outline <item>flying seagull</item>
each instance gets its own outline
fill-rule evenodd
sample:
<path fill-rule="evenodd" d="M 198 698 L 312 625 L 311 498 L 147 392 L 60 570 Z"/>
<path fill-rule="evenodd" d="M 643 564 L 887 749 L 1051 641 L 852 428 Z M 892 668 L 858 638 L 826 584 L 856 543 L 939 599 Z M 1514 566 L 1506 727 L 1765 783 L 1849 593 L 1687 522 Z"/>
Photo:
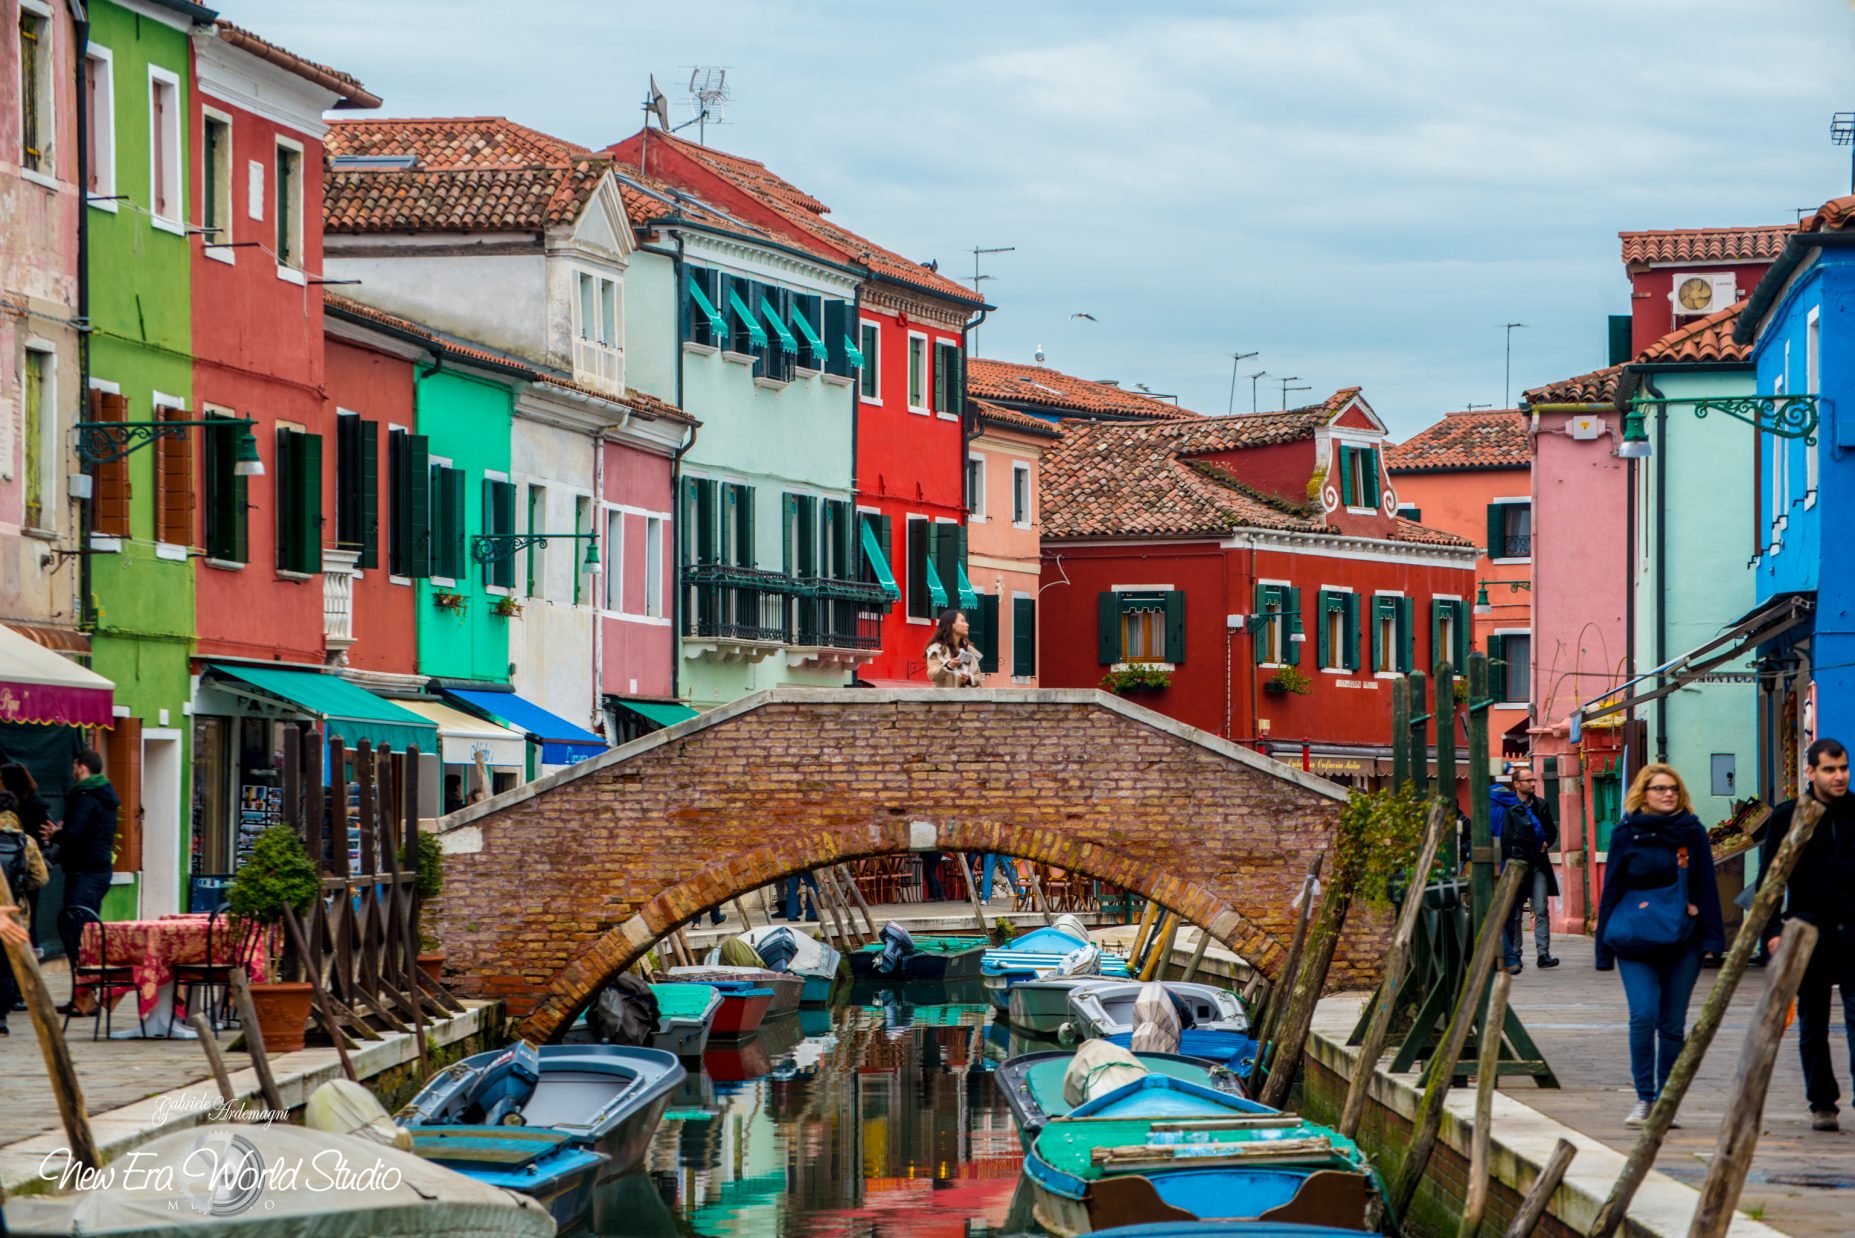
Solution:
<path fill-rule="evenodd" d="M 1084 312 L 1078 312 L 1070 315 L 1070 320 L 1083 319 L 1092 322 L 1098 322 L 1094 315 Z"/>

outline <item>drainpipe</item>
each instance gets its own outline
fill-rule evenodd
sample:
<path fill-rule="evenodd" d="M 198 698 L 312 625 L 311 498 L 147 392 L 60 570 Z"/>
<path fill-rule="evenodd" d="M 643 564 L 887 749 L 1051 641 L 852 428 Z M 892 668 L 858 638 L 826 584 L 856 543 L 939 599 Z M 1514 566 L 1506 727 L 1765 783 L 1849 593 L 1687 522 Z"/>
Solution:
<path fill-rule="evenodd" d="M 88 420 L 90 367 L 88 179 L 90 158 L 89 143 L 89 106 L 86 73 L 86 56 L 90 23 L 82 0 L 66 0 L 73 22 L 73 68 L 75 93 L 77 212 L 76 243 L 76 326 L 79 372 L 76 421 Z M 96 618 L 93 605 L 91 556 L 87 553 L 92 500 L 86 498 L 79 501 L 75 539 L 78 551 L 78 628 L 92 630 Z M 94 467 L 86 461 L 80 465 L 84 476 L 94 478 Z"/>
<path fill-rule="evenodd" d="M 685 522 L 682 518 L 682 459 L 695 442 L 697 426 L 689 426 L 685 442 L 672 456 L 671 482 L 673 565 L 678 575 L 672 598 L 671 698 L 680 699 L 681 635 L 684 621 L 685 589 L 679 576 L 684 557 Z M 681 345 L 681 324 L 686 321 L 688 296 L 685 260 L 685 238 L 679 229 L 676 235 L 676 250 L 671 258 L 677 311 L 677 335 L 674 401 L 677 408 L 683 409 L 685 353 Z"/>
<path fill-rule="evenodd" d="M 599 719 L 601 732 L 607 732 L 607 712 L 603 702 L 603 609 L 595 597 L 593 606 L 594 624 L 592 658 L 593 686 L 593 716 Z M 593 472 L 595 501 L 594 512 L 598 512 L 604 500 L 604 450 L 607 430 L 613 427 L 607 426 L 594 433 L 593 440 L 594 453 Z M 607 570 L 622 570 L 621 564 Z M 598 533 L 596 519 L 593 532 Z"/>
<path fill-rule="evenodd" d="M 1667 404 L 1658 402 L 1656 407 L 1655 461 L 1654 466 L 1656 495 L 1654 545 L 1654 587 L 1655 605 L 1654 662 L 1658 667 L 1667 663 L 1666 580 L 1666 517 L 1667 513 L 1666 484 L 1668 453 L 1666 440 Z M 1656 760 L 1666 762 L 1668 758 L 1667 695 L 1655 700 L 1656 720 Z M 1665 397 L 1651 377 L 1644 375 L 1643 385 L 1657 401 Z"/>

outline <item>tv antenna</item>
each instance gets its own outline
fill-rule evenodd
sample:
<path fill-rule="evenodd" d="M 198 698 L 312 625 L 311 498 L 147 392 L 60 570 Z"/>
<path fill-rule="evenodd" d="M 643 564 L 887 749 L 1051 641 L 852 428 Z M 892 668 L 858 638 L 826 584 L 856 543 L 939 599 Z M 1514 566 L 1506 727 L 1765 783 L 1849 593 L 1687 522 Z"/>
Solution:
<path fill-rule="evenodd" d="M 1837 112 L 1832 115 L 1831 128 L 1832 143 L 1839 146 L 1851 146 L 1851 193 L 1855 193 L 1855 112 Z"/>
<path fill-rule="evenodd" d="M 976 246 L 969 251 L 974 257 L 974 273 L 971 279 L 975 293 L 978 293 L 980 282 L 997 278 L 990 275 L 982 274 L 980 269 L 982 256 L 987 255 L 1015 252 L 1015 246 L 993 247 L 984 247 Z M 976 325 L 973 330 L 972 350 L 974 355 L 978 354 L 979 333 Z"/>
<path fill-rule="evenodd" d="M 1234 412 L 1234 397 L 1238 375 L 1237 371 L 1242 360 L 1256 357 L 1261 355 L 1256 351 L 1245 353 L 1238 352 L 1229 354 L 1233 362 L 1233 369 L 1230 395 L 1227 405 L 1227 415 Z"/>
<path fill-rule="evenodd" d="M 705 132 L 707 123 L 726 124 L 726 108 L 732 97 L 732 92 L 726 81 L 727 67 L 709 67 L 695 66 L 692 70 L 686 93 L 696 116 L 679 128 L 692 124 L 698 124 L 698 142 L 705 145 Z"/>

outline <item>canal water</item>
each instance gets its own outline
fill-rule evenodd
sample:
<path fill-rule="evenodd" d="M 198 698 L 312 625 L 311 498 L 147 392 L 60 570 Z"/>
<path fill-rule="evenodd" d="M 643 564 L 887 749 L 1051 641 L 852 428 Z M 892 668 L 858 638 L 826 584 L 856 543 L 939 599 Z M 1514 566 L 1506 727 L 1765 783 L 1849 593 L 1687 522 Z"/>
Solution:
<path fill-rule="evenodd" d="M 1013 1053 L 1058 1047 L 1052 1041 L 1026 1040 L 998 1022 L 979 982 L 840 989 L 834 1005 L 774 1021 L 741 1047 L 712 1048 L 672 1102 L 642 1169 L 606 1185 L 583 1232 L 639 1238 L 703 1235 L 853 1238 L 987 1238 L 1045 1233 L 1030 1217 L 1029 1195 L 1018 1191 L 1022 1158 L 1016 1126 L 992 1076 L 997 1064 Z"/>

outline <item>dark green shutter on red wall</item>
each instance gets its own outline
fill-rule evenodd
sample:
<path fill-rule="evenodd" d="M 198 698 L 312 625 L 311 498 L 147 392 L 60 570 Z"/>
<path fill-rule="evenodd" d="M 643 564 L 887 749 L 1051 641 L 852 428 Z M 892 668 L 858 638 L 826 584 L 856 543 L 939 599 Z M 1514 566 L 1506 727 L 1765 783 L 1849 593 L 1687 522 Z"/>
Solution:
<path fill-rule="evenodd" d="M 1000 652 L 999 647 L 1000 631 L 999 622 L 1000 608 L 998 595 L 982 593 L 978 595 L 978 617 L 973 623 L 972 638 L 979 648 L 981 655 L 981 671 L 987 673 L 997 673 L 1000 665 Z"/>
<path fill-rule="evenodd" d="M 1098 662 L 1103 665 L 1111 665 L 1120 661 L 1122 652 L 1119 596 L 1111 590 L 1098 593 Z"/>
<path fill-rule="evenodd" d="M 1396 598 L 1396 604 L 1399 647 L 1397 669 L 1408 672 L 1414 668 L 1414 601 L 1408 597 Z"/>
<path fill-rule="evenodd" d="M 1360 666 L 1360 599 L 1357 593 L 1344 593 L 1344 632 L 1345 654 L 1343 665 L 1347 670 L 1357 670 Z"/>
<path fill-rule="evenodd" d="M 1036 603 L 1034 598 L 1014 598 L 1012 607 L 1013 643 L 1012 674 L 1017 677 L 1030 677 L 1036 675 Z"/>

